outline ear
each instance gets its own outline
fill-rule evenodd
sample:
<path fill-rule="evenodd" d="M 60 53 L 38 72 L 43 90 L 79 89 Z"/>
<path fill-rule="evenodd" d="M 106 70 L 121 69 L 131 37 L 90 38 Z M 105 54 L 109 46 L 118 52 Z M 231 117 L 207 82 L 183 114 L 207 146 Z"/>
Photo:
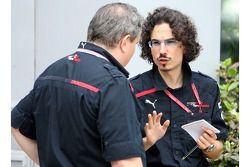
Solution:
<path fill-rule="evenodd" d="M 130 35 L 128 34 L 124 36 L 123 36 L 120 41 L 119 43 L 120 47 L 120 48 L 123 53 L 127 51 L 128 47 L 127 47 L 130 41 Z"/>

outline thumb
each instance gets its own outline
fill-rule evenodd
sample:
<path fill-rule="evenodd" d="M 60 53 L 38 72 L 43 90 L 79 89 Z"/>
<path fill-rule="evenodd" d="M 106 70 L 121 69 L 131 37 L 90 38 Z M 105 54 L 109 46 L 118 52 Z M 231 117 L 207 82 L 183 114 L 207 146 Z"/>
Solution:
<path fill-rule="evenodd" d="M 169 120 L 166 120 L 163 124 L 162 126 L 164 130 L 167 130 L 168 126 L 169 126 L 170 122 Z"/>

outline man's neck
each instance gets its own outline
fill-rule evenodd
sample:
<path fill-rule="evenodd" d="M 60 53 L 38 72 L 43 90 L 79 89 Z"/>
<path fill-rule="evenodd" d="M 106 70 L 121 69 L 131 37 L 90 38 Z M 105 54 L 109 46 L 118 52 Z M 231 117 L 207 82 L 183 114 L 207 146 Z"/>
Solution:
<path fill-rule="evenodd" d="M 110 53 L 113 57 L 114 58 L 115 58 L 124 68 L 126 64 L 125 63 L 124 64 L 123 57 L 119 48 L 117 47 L 108 47 L 102 44 L 98 43 L 93 43 L 96 45 L 103 48 L 104 49 Z"/>
<path fill-rule="evenodd" d="M 178 69 L 166 71 L 159 71 L 161 76 L 165 82 L 168 86 L 169 87 L 173 89 L 179 88 L 182 87 L 183 83 L 183 73 L 181 68 Z"/>

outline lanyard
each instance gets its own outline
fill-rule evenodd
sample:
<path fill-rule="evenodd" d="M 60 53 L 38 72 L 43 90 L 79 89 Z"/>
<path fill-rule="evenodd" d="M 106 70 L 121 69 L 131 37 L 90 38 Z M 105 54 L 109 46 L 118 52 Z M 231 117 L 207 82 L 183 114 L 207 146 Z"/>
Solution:
<path fill-rule="evenodd" d="M 199 112 L 202 113 L 202 107 L 204 107 L 209 106 L 204 104 L 203 104 L 200 99 L 199 96 L 198 92 L 194 83 L 193 82 L 191 86 L 193 91 L 193 92 L 197 100 L 197 102 L 199 106 Z"/>
<path fill-rule="evenodd" d="M 176 103 L 184 110 L 188 113 L 191 113 L 191 115 L 195 114 L 188 108 L 178 99 L 171 93 L 166 89 L 165 92 L 172 100 Z M 192 90 L 196 98 L 197 102 L 199 106 L 199 112 L 202 113 L 202 107 L 208 107 L 208 105 L 206 104 L 202 104 L 204 103 L 200 101 L 202 100 L 200 100 L 198 92 L 194 83 L 191 84 Z"/>

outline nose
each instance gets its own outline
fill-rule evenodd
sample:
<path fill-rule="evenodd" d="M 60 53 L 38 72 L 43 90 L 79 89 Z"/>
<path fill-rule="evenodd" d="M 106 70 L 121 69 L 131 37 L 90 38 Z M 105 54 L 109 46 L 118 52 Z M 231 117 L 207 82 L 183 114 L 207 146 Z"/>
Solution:
<path fill-rule="evenodd" d="M 164 42 L 161 42 L 160 49 L 160 53 L 166 53 L 167 49 L 167 47 Z"/>

